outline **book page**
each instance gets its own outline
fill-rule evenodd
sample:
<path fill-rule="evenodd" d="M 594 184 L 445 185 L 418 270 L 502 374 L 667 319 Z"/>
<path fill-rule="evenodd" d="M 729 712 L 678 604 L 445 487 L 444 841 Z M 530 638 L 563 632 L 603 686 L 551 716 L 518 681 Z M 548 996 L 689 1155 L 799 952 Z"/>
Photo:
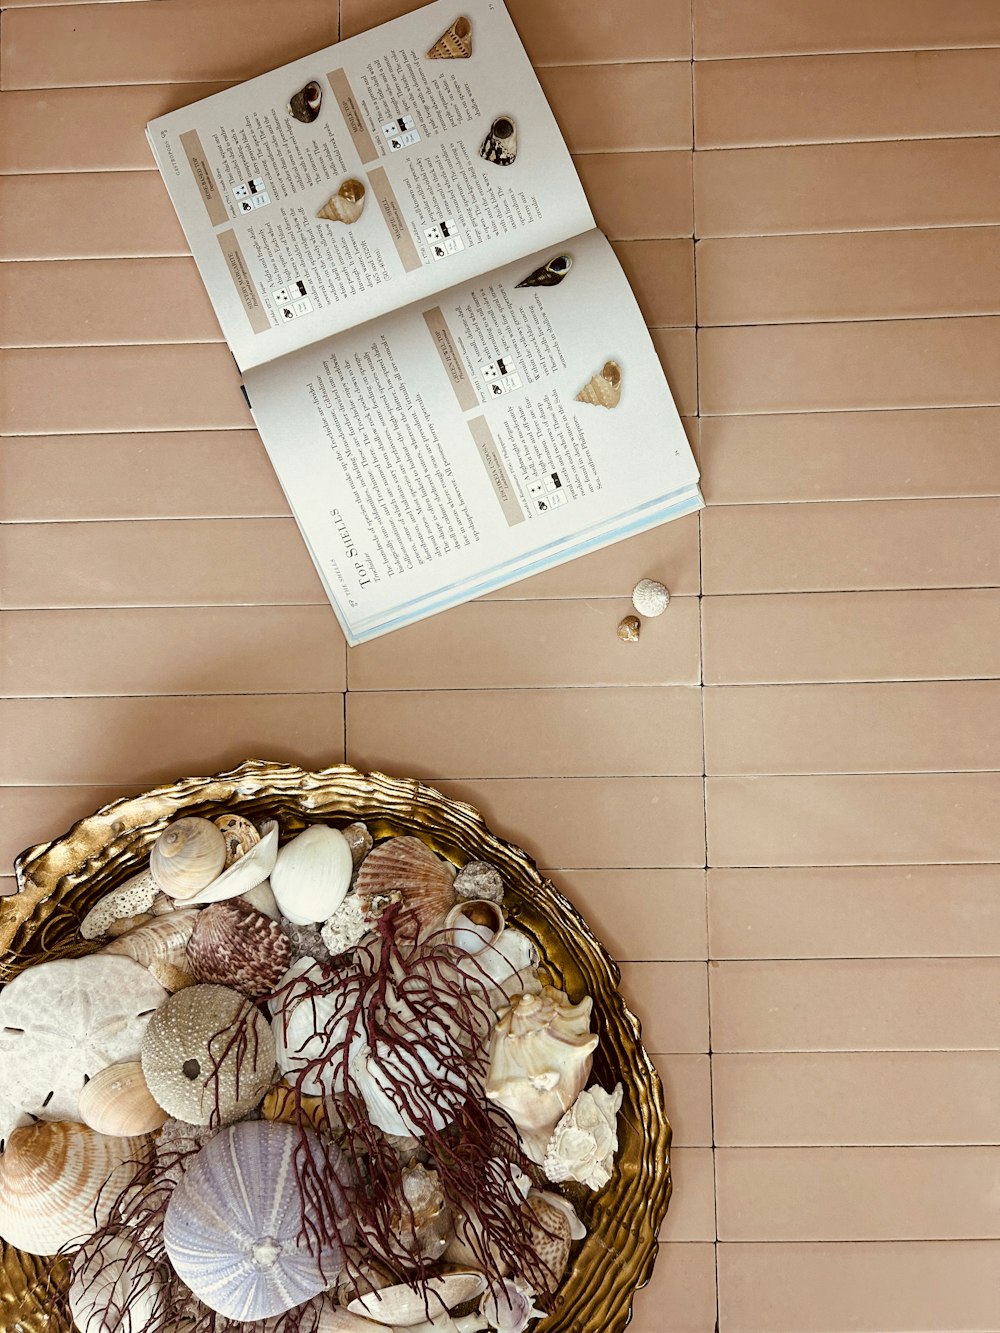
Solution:
<path fill-rule="evenodd" d="M 245 378 L 252 409 L 274 466 L 350 641 L 357 642 L 698 507 L 697 468 L 648 333 L 615 254 L 601 233 L 592 231 L 251 372 Z"/>
<path fill-rule="evenodd" d="M 232 351 L 243 370 L 374 318 L 595 225 L 574 166 L 502 0 L 438 0 L 416 12 L 151 122 L 146 133 Z"/>

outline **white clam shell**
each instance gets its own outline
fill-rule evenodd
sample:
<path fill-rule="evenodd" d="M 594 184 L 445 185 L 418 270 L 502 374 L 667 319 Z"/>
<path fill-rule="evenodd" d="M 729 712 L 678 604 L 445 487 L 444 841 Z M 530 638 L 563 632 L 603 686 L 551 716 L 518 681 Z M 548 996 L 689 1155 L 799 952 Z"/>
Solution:
<path fill-rule="evenodd" d="M 174 898 L 189 899 L 216 878 L 223 868 L 226 858 L 226 845 L 224 836 L 218 827 L 209 820 L 196 816 L 185 816 L 168 825 L 154 843 L 150 858 L 150 869 L 159 887 Z"/>
<path fill-rule="evenodd" d="M 256 889 L 271 876 L 278 853 L 279 826 L 273 821 L 266 821 L 262 827 L 261 840 L 208 884 L 184 900 L 186 904 L 206 904 L 244 895 Z"/>
<path fill-rule="evenodd" d="M 80 1255 L 74 1264 L 69 1292 L 69 1306 L 78 1333 L 107 1333 L 110 1327 L 117 1333 L 145 1333 L 163 1312 L 162 1280 L 151 1263 L 136 1251 L 134 1244 L 119 1236 L 110 1236 L 96 1253 Z"/>
<path fill-rule="evenodd" d="M 353 859 L 350 845 L 340 830 L 318 823 L 307 828 L 278 850 L 276 862 L 270 874 L 271 888 L 278 906 L 285 917 L 296 925 L 309 925 L 326 921 L 340 906 L 350 886 L 353 873 Z"/>
<path fill-rule="evenodd" d="M 427 1313 L 433 1318 L 480 1296 L 486 1289 L 486 1278 L 482 1273 L 467 1271 L 442 1274 L 427 1281 L 426 1294 L 402 1284 L 380 1289 L 349 1302 L 347 1308 L 350 1312 L 367 1317 L 384 1326 L 403 1327 L 427 1322 Z"/>
<path fill-rule="evenodd" d="M 92 1077 L 80 1094 L 80 1115 L 83 1122 L 97 1132 L 105 1135 L 131 1137 L 151 1132 L 160 1128 L 168 1117 L 149 1092 L 139 1061 L 130 1061 L 108 1067 Z"/>

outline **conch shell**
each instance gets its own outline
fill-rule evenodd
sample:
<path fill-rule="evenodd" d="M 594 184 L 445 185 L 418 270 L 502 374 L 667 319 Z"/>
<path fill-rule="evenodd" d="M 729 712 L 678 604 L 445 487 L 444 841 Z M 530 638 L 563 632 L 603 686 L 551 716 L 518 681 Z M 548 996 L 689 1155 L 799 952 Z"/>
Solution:
<path fill-rule="evenodd" d="M 526 1154 L 540 1164 L 555 1125 L 586 1085 L 599 1037 L 588 1032 L 593 1000 L 588 996 L 573 1006 L 564 993 L 552 987 L 544 987 L 539 995 L 520 994 L 500 1017 L 492 1039 L 486 1096 L 507 1111 L 518 1128 Z"/>
<path fill-rule="evenodd" d="M 189 899 L 219 876 L 226 861 L 226 843 L 221 830 L 209 820 L 195 816 L 187 816 L 170 823 L 153 845 L 150 860 L 150 869 L 159 887 L 174 898 Z"/>
<path fill-rule="evenodd" d="M 468 17 L 461 15 L 450 26 L 426 52 L 426 59 L 462 59 L 471 57 L 473 48 L 472 37 L 472 25 Z"/>
<path fill-rule="evenodd" d="M 519 288 L 556 286 L 563 281 L 572 266 L 573 261 L 571 256 L 567 254 L 562 254 L 554 257 L 544 265 L 534 270 L 524 279 L 515 285 Z"/>
<path fill-rule="evenodd" d="M 495 119 L 479 150 L 480 156 L 486 160 L 501 166 L 511 165 L 515 160 L 517 152 L 517 138 L 515 121 L 508 115 L 502 115 Z"/>
<path fill-rule="evenodd" d="M 618 405 L 621 395 L 622 373 L 617 363 L 609 360 L 604 365 L 600 373 L 594 375 L 576 396 L 577 401 L 612 409 Z"/>
<path fill-rule="evenodd" d="M 361 217 L 365 204 L 365 185 L 356 179 L 348 179 L 341 184 L 338 191 L 327 200 L 316 213 L 317 218 L 348 224 L 354 223 Z"/>
<path fill-rule="evenodd" d="M 64 1247 L 82 1242 L 108 1221 L 113 1203 L 142 1166 L 150 1150 L 148 1137 L 116 1137 L 101 1135 L 80 1122 L 43 1122 L 14 1130 L 0 1159 L 0 1238 L 34 1255 L 51 1256 Z"/>
<path fill-rule="evenodd" d="M 544 1157 L 543 1168 L 548 1179 L 554 1182 L 577 1181 L 594 1190 L 601 1189 L 611 1178 L 614 1155 L 618 1148 L 617 1115 L 622 1103 L 623 1091 L 620 1083 L 610 1094 L 599 1086 L 584 1090 L 556 1125 Z"/>

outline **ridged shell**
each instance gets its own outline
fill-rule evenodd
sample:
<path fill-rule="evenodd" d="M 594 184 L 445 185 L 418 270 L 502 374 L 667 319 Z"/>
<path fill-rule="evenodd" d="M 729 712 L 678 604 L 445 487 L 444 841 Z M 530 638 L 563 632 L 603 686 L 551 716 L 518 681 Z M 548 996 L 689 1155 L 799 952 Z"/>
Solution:
<path fill-rule="evenodd" d="M 199 985 L 189 987 L 169 997 L 151 1019 L 142 1044 L 142 1068 L 152 1096 L 172 1116 L 195 1125 L 226 1123 L 250 1112 L 274 1079 L 275 1047 L 269 1024 L 257 1008 L 236 991 L 220 985 Z"/>
<path fill-rule="evenodd" d="M 61 1247 L 81 1242 L 107 1221 L 112 1204 L 141 1166 L 149 1150 L 149 1138 L 105 1137 L 81 1123 L 58 1121 L 23 1127 L 12 1132 L 0 1162 L 0 1236 L 13 1246 L 41 1256 L 54 1255 Z"/>
<path fill-rule="evenodd" d="M 148 969 L 156 962 L 186 969 L 186 947 L 200 913 L 194 909 L 183 909 L 159 916 L 116 939 L 99 952 L 106 954 L 127 956 Z"/>
<path fill-rule="evenodd" d="M 150 869 L 159 887 L 176 899 L 189 899 L 219 876 L 226 860 L 226 846 L 223 834 L 210 820 L 194 816 L 186 816 L 169 824 L 153 845 L 150 860 Z"/>
<path fill-rule="evenodd" d="M 98 1133 L 118 1137 L 132 1137 L 153 1132 L 161 1127 L 169 1117 L 150 1094 L 138 1060 L 109 1066 L 91 1078 L 80 1094 L 80 1115 L 83 1122 Z"/>
<path fill-rule="evenodd" d="M 656 580 L 646 578 L 639 581 L 633 590 L 632 597 L 633 604 L 639 613 L 650 618 L 655 617 L 663 613 L 669 604 L 670 596 L 669 592 L 664 585 Z"/>
<path fill-rule="evenodd" d="M 617 406 L 621 398 L 622 386 L 622 372 L 616 362 L 608 360 L 599 373 L 595 374 L 576 396 L 577 401 L 603 407 L 610 410 Z"/>
<path fill-rule="evenodd" d="M 253 999 L 269 994 L 291 963 L 291 944 L 278 924 L 237 897 L 231 901 L 217 902 L 196 913 L 197 920 L 187 945 L 187 959 L 196 981 L 226 985 Z"/>
<path fill-rule="evenodd" d="M 267 880 L 273 870 L 278 852 L 278 825 L 273 821 L 264 821 L 260 841 L 225 869 L 215 879 L 184 900 L 191 906 L 228 900 L 252 891 Z"/>
<path fill-rule="evenodd" d="M 368 916 L 377 917 L 379 913 L 379 899 L 391 896 L 396 890 L 402 894 L 404 907 L 414 913 L 425 931 L 441 926 L 447 913 L 455 902 L 455 868 L 441 859 L 416 836 L 398 836 L 380 844 L 363 861 L 357 873 L 355 887 L 362 909 Z"/>
<path fill-rule="evenodd" d="M 69 1305 L 76 1329 L 81 1333 L 108 1333 L 109 1326 L 116 1333 L 143 1333 L 156 1325 L 163 1312 L 162 1280 L 153 1261 L 131 1240 L 112 1234 L 93 1252 L 82 1250 L 74 1261 L 69 1292 Z"/>
<path fill-rule="evenodd" d="M 80 933 L 84 939 L 97 939 L 107 934 L 112 923 L 121 918 L 127 918 L 148 911 L 152 906 L 159 892 L 159 888 L 148 867 L 105 896 L 87 913 L 81 924 Z"/>
<path fill-rule="evenodd" d="M 218 827 L 223 834 L 226 846 L 226 855 L 225 868 L 229 867 L 259 843 L 261 836 L 257 829 L 248 819 L 236 814 L 226 814 L 213 818 L 212 822 Z"/>
<path fill-rule="evenodd" d="M 484 1274 L 470 1271 L 447 1273 L 428 1279 L 425 1293 L 403 1284 L 383 1288 L 349 1302 L 347 1308 L 350 1312 L 369 1318 L 380 1324 L 395 1327 L 403 1327 L 426 1322 L 428 1310 L 432 1318 L 478 1297 L 485 1291 L 487 1283 Z"/>
<path fill-rule="evenodd" d="M 364 184 L 356 179 L 349 179 L 341 184 L 338 191 L 325 202 L 316 213 L 317 218 L 348 224 L 356 222 L 364 210 L 366 195 Z"/>
<path fill-rule="evenodd" d="M 326 1246 L 314 1257 L 300 1237 L 304 1222 L 315 1225 L 317 1219 L 303 1199 L 297 1182 L 295 1154 L 303 1141 L 319 1160 L 322 1149 L 316 1136 L 279 1123 L 259 1121 L 230 1126 L 205 1145 L 188 1167 L 167 1208 L 164 1221 L 164 1241 L 171 1264 L 183 1282 L 210 1308 L 234 1320 L 249 1321 L 275 1316 L 308 1300 L 330 1286 L 344 1266 L 340 1247 Z M 327 1144 L 326 1154 L 346 1184 L 347 1169 L 337 1149 Z M 334 1205 L 342 1217 L 346 1206 L 341 1191 L 334 1192 Z"/>

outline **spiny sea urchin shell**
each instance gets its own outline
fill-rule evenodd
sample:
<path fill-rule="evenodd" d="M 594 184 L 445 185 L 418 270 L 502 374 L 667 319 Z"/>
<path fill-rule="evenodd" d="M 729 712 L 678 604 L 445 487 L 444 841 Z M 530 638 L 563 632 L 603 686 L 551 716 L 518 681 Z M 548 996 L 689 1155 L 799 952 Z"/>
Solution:
<path fill-rule="evenodd" d="M 199 912 L 187 948 L 187 959 L 196 981 L 229 986 L 252 999 L 269 994 L 290 965 L 292 953 L 288 938 L 277 923 L 241 899 L 237 898 L 212 904 Z"/>
<path fill-rule="evenodd" d="M 356 878 L 355 887 L 363 913 L 373 918 L 379 914 L 377 900 L 397 892 L 402 894 L 404 910 L 413 912 L 423 930 L 432 930 L 442 924 L 444 917 L 455 901 L 455 868 L 440 858 L 415 836 L 400 836 L 392 838 L 376 847 L 362 863 Z"/>

